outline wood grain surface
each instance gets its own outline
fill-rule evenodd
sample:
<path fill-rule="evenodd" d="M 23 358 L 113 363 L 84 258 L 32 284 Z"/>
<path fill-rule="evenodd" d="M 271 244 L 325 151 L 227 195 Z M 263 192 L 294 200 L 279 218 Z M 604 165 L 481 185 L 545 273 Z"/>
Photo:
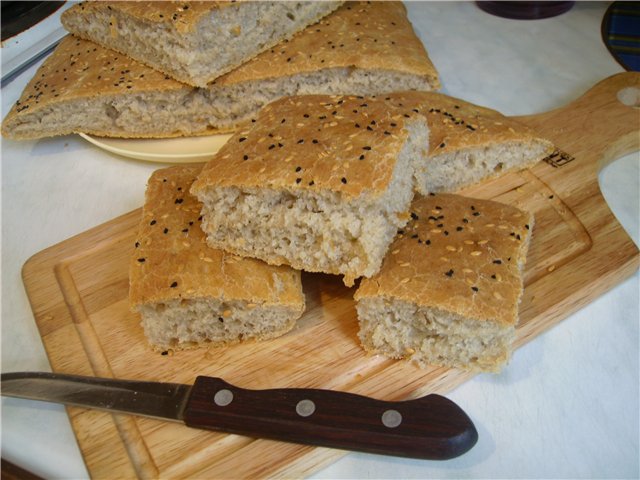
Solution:
<path fill-rule="evenodd" d="M 305 387 L 343 390 L 384 400 L 404 400 L 432 393 L 445 393 L 473 376 L 461 371 L 436 367 L 420 369 L 409 363 L 368 355 L 359 347 L 352 289 L 344 287 L 339 277 L 317 274 L 302 274 L 308 309 L 293 331 L 276 340 L 218 348 L 205 348 L 168 355 L 155 354 L 147 345 L 139 321 L 128 307 L 128 265 L 140 212 L 136 210 L 36 254 L 24 265 L 23 278 L 39 330 L 54 372 L 187 383 L 192 383 L 197 375 L 217 376 L 246 389 Z M 605 164 L 640 148 L 639 106 L 640 73 L 623 73 L 604 80 L 574 102 L 543 114 L 518 118 L 555 143 L 559 154 L 532 168 L 469 188 L 461 193 L 505 202 L 533 211 L 536 219 L 526 268 L 516 345 L 527 343 L 634 272 L 638 267 L 638 250 L 608 208 L 598 186 L 597 174 Z M 88 469 L 93 478 L 256 477 L 302 477 L 345 455 L 345 451 L 298 445 L 187 428 L 183 425 L 69 407 L 68 413 Z"/>

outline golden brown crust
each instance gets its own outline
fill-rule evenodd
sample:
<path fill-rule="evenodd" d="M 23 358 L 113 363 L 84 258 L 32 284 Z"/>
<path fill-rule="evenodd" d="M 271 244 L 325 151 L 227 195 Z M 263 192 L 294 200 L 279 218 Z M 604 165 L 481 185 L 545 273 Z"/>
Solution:
<path fill-rule="evenodd" d="M 406 13 L 404 5 L 400 2 L 377 1 L 373 2 L 348 2 L 333 13 L 314 25 L 308 27 L 286 42 L 281 43 L 262 53 L 238 68 L 215 80 L 214 84 L 223 86 L 242 82 L 287 76 L 333 68 L 349 68 L 384 71 L 419 76 L 427 80 L 433 89 L 439 89 L 440 85 L 437 72 L 420 40 L 416 35 Z"/>
<path fill-rule="evenodd" d="M 506 326 L 514 326 L 517 322 L 519 301 L 522 291 L 521 269 L 524 264 L 533 220 L 531 215 L 511 206 L 491 201 L 475 199 L 449 194 L 438 194 L 415 198 L 411 208 L 412 220 L 401 230 L 391 246 L 379 273 L 370 279 L 364 279 L 355 295 L 356 300 L 378 296 L 389 299 L 400 299 L 423 307 L 440 309 L 471 319 L 496 322 Z"/>
<path fill-rule="evenodd" d="M 213 11 L 234 6 L 234 2 L 222 1 L 116 1 L 86 1 L 75 5 L 63 14 L 63 18 L 76 15 L 85 15 L 97 11 L 109 11 L 121 14 L 131 18 L 160 25 L 165 25 L 181 33 L 187 33 L 193 31 L 203 16 Z"/>
<path fill-rule="evenodd" d="M 365 194 L 375 198 L 386 190 L 391 180 L 397 157 L 408 136 L 407 124 L 416 120 L 417 114 L 401 114 L 388 107 L 388 103 L 381 99 L 346 96 L 309 95 L 283 98 L 268 105 L 260 111 L 255 123 L 234 135 L 207 164 L 192 187 L 192 193 L 198 195 L 210 188 L 229 187 L 268 189 L 294 191 L 298 190 L 339 192 L 344 198 L 355 198 Z"/>
<path fill-rule="evenodd" d="M 168 91 L 190 88 L 161 73 L 147 67 L 125 56 L 88 41 L 68 35 L 60 43 L 53 54 L 45 61 L 25 88 L 20 98 L 3 121 L 2 132 L 6 137 L 19 138 L 11 134 L 12 123 L 18 121 L 22 112 L 33 113 L 53 105 L 80 100 L 89 100 L 95 97 L 105 97 L 138 94 L 148 92 Z"/>
<path fill-rule="evenodd" d="M 429 155 L 432 156 L 450 153 L 465 148 L 477 148 L 511 142 L 527 143 L 540 142 L 545 143 L 549 154 L 553 151 L 553 144 L 547 140 L 539 137 L 535 132 L 525 125 L 494 110 L 467 102 L 450 96 L 435 92 L 397 92 L 383 96 L 396 108 L 407 111 L 417 110 L 427 118 L 430 130 Z"/>
<path fill-rule="evenodd" d="M 304 310 L 304 298 L 301 285 L 300 272 L 285 266 L 270 266 L 258 260 L 240 257 L 208 247 L 200 223 L 201 204 L 189 192 L 190 185 L 202 167 L 197 165 L 172 167 L 156 171 L 149 180 L 137 239 L 130 266 L 130 302 L 132 306 L 165 302 L 182 299 L 220 299 L 225 301 L 242 300 L 259 305 L 281 305 Z"/>

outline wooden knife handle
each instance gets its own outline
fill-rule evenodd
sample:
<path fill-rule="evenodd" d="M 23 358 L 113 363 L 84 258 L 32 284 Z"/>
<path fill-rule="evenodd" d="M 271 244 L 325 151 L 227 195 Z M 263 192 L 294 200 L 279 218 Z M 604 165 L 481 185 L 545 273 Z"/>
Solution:
<path fill-rule="evenodd" d="M 220 379 L 201 376 L 196 379 L 184 411 L 184 422 L 190 427 L 210 429 L 254 437 L 267 438 L 290 442 L 388 455 L 438 460 L 454 458 L 468 451 L 477 442 L 478 434 L 470 418 L 453 402 L 439 395 L 433 394 L 413 400 L 397 402 L 388 402 L 350 393 L 315 389 L 287 389 L 249 390 L 236 387 Z"/>

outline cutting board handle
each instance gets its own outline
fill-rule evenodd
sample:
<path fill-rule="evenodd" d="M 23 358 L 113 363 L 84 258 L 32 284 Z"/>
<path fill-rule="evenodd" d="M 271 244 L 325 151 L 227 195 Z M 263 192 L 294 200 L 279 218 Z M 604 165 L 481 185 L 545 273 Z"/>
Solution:
<path fill-rule="evenodd" d="M 540 114 L 519 117 L 515 118 L 533 128 L 540 134 L 553 141 L 558 148 L 575 156 L 580 156 L 582 168 L 586 166 L 585 162 L 592 163 L 595 177 L 603 166 L 620 157 L 640 149 L 640 72 L 624 72 L 604 79 L 578 98 L 562 107 Z"/>

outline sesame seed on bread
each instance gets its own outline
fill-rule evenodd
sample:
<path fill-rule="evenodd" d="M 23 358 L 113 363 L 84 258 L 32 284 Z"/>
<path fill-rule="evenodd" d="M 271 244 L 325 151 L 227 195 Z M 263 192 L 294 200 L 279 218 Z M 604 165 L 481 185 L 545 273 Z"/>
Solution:
<path fill-rule="evenodd" d="M 198 87 L 205 87 L 207 83 L 247 61 L 259 53 L 284 40 L 333 11 L 342 3 L 333 1 L 289 2 L 189 2 L 92 1 L 79 3 L 63 13 L 61 20 L 65 28 L 73 34 L 122 53 L 187 84 Z"/>
<path fill-rule="evenodd" d="M 514 332 L 518 317 L 518 306 L 522 292 L 522 273 L 534 218 L 528 213 L 511 206 L 492 201 L 475 199 L 449 194 L 426 195 L 418 196 L 411 205 L 411 219 L 405 227 L 399 230 L 378 274 L 362 281 L 355 295 L 360 323 L 360 339 L 364 349 L 394 358 L 408 358 L 423 366 L 433 364 L 476 370 L 496 371 L 509 359 Z"/>
<path fill-rule="evenodd" d="M 203 135 L 233 131 L 253 118 L 262 106 L 282 96 L 302 94 L 337 94 L 372 95 L 399 90 L 431 90 L 439 87 L 437 72 L 407 18 L 404 5 L 394 2 L 355 3 L 349 2 L 317 24 L 309 27 L 286 42 L 282 42 L 201 89 L 189 87 L 143 64 L 89 41 L 67 36 L 41 67 L 3 123 L 1 132 L 6 138 L 28 139 L 79 132 L 103 136 L 134 138 L 158 138 Z"/>
<path fill-rule="evenodd" d="M 235 343 L 243 339 L 266 339 L 280 335 L 291 329 L 304 310 L 304 299 L 299 272 L 284 266 L 270 266 L 258 260 L 238 257 L 226 252 L 207 247 L 201 226 L 200 203 L 188 191 L 202 166 L 177 166 L 156 171 L 149 179 L 141 221 L 130 265 L 130 302 L 133 309 L 141 314 L 143 327 L 151 345 L 160 350 L 185 348 L 202 344 L 221 345 Z"/>
<path fill-rule="evenodd" d="M 286 263 L 298 269 L 345 275 L 345 283 L 352 284 L 355 278 L 374 274 L 396 229 L 407 221 L 407 210 L 413 194 L 413 162 L 427 155 L 428 131 L 424 118 L 417 114 L 401 113 L 388 108 L 388 102 L 380 98 L 311 95 L 284 98 L 270 104 L 259 113 L 255 123 L 234 135 L 202 170 L 191 190 L 204 205 L 204 227 L 210 245 L 243 255 L 253 256 L 274 264 Z"/>

